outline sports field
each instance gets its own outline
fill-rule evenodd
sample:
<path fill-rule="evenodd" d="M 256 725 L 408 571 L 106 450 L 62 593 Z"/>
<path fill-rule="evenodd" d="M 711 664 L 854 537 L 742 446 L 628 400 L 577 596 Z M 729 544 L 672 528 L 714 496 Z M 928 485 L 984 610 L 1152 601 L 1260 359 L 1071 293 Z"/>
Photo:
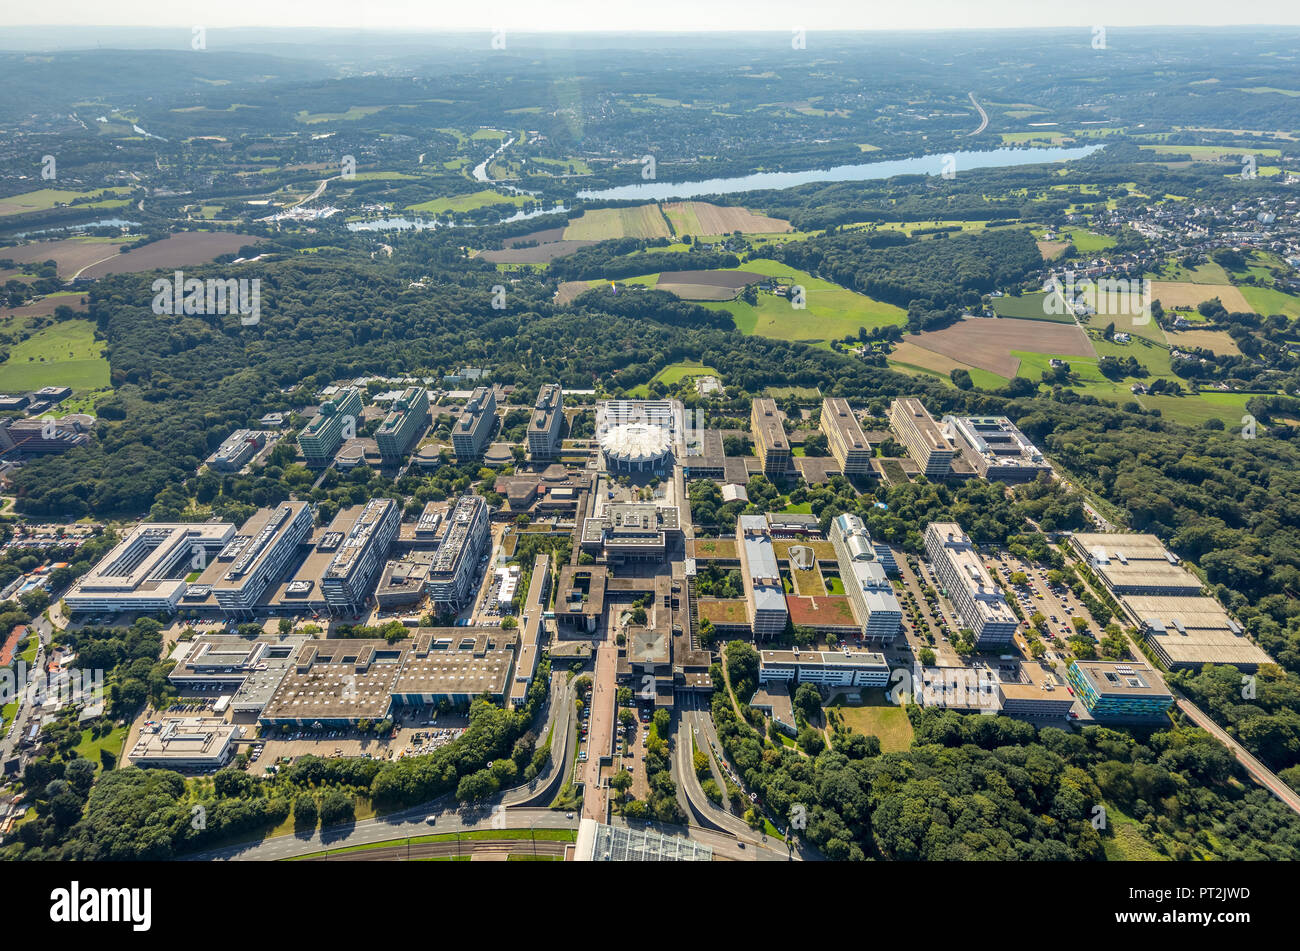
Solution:
<path fill-rule="evenodd" d="M 80 391 L 109 386 L 109 363 L 103 356 L 105 342 L 94 339 L 94 324 L 87 320 L 71 320 L 55 324 L 14 345 L 7 360 L 0 367 L 0 392 L 20 392 L 38 389 L 50 385 L 66 385 Z"/>

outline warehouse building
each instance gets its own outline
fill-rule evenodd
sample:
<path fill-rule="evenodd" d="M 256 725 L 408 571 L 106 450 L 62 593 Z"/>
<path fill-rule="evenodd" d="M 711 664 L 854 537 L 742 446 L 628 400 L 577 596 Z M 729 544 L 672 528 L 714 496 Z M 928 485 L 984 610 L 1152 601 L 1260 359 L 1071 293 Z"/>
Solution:
<path fill-rule="evenodd" d="M 873 451 L 855 415 L 846 400 L 838 398 L 825 398 L 822 405 L 820 426 L 827 438 L 831 454 L 840 465 L 841 473 L 846 476 L 870 473 L 871 469 L 870 463 Z"/>
<path fill-rule="evenodd" d="M 317 467 L 327 466 L 345 439 L 353 438 L 356 434 L 363 411 L 363 402 L 360 391 L 353 386 L 339 391 L 330 399 L 322 403 L 317 414 L 299 434 L 298 443 L 308 466 Z"/>
<path fill-rule="evenodd" d="M 1075 533 L 1070 540 L 1072 547 L 1116 598 L 1127 595 L 1176 596 L 1193 597 L 1201 595 L 1202 581 L 1180 566 L 1178 557 L 1170 553 L 1155 535 L 1118 533 Z"/>
<path fill-rule="evenodd" d="M 206 523 L 142 523 L 112 549 L 67 592 L 63 599 L 71 612 L 174 612 L 190 587 L 185 578 L 193 572 L 204 568 L 237 536 L 231 523 L 210 522 Z"/>
<path fill-rule="evenodd" d="M 495 422 L 496 402 L 495 393 L 491 387 L 481 386 L 473 391 L 463 411 L 453 427 L 452 436 L 453 449 L 458 463 L 482 458 L 492 433 Z"/>
<path fill-rule="evenodd" d="M 959 449 L 962 455 L 980 476 L 991 481 L 1001 481 L 1009 484 L 1030 481 L 1042 474 L 1051 474 L 1052 468 L 1037 447 L 1006 416 L 978 417 L 962 417 L 949 415 L 943 418 L 943 430 L 948 440 Z"/>
<path fill-rule="evenodd" d="M 844 650 L 840 651 L 809 651 L 796 647 L 790 650 L 760 650 L 759 683 L 784 682 L 812 683 L 820 686 L 843 687 L 884 687 L 889 683 L 890 669 L 883 654 L 872 652 Z"/>
<path fill-rule="evenodd" d="M 1248 638 L 1242 626 L 1225 611 L 1218 601 L 1210 597 L 1125 596 L 1119 599 L 1125 611 L 1137 625 L 1142 636 L 1160 660 L 1171 670 L 1193 668 L 1209 663 L 1233 665 L 1246 672 L 1254 671 L 1262 664 L 1274 663 L 1272 658 Z"/>
<path fill-rule="evenodd" d="M 787 624 L 788 612 L 773 543 L 766 519 L 760 515 L 743 516 L 738 517 L 737 530 L 738 548 L 750 627 L 754 637 L 769 637 L 782 632 Z"/>
<path fill-rule="evenodd" d="M 489 541 L 489 523 L 486 503 L 480 496 L 466 495 L 460 498 L 446 520 L 446 527 L 428 576 L 428 594 L 437 606 L 458 610 L 470 596 L 478 560 Z"/>
<path fill-rule="evenodd" d="M 941 429 L 919 399 L 908 397 L 893 400 L 890 409 L 890 420 L 894 431 L 908 451 L 909 455 L 926 477 L 941 478 L 950 475 L 956 450 L 948 441 Z"/>
<path fill-rule="evenodd" d="M 548 460 L 556 456 L 560 448 L 564 418 L 563 407 L 563 393 L 559 384 L 545 384 L 540 389 L 527 430 L 527 445 L 529 456 L 534 460 Z"/>
<path fill-rule="evenodd" d="M 402 391 L 375 433 L 375 440 L 383 462 L 387 465 L 400 465 L 413 445 L 426 430 L 429 420 L 429 400 L 427 391 L 421 387 L 411 386 Z"/>
<path fill-rule="evenodd" d="M 938 578 L 962 623 L 974 633 L 976 646 L 982 648 L 1011 642 L 1018 623 L 1000 589 L 995 585 L 969 538 L 957 523 L 930 523 L 925 530 L 926 551 Z"/>
<path fill-rule="evenodd" d="M 865 525 L 857 515 L 843 514 L 833 520 L 830 531 L 830 538 L 836 554 L 842 582 L 865 641 L 875 644 L 891 644 L 902 627 L 902 610 L 895 595 L 885 567 L 880 561 Z"/>
<path fill-rule="evenodd" d="M 495 703 L 502 704 L 510 687 L 519 633 L 500 629 L 416 628 L 410 642 L 398 642 L 405 651 L 393 689 L 393 702 L 399 706 L 429 706 L 445 701 L 465 707 L 475 698 L 485 695 Z"/>
<path fill-rule="evenodd" d="M 752 403 L 751 420 L 751 429 L 754 439 L 756 453 L 761 463 L 764 474 L 774 478 L 784 478 L 791 469 L 793 455 L 775 400 L 768 398 L 755 398 Z"/>

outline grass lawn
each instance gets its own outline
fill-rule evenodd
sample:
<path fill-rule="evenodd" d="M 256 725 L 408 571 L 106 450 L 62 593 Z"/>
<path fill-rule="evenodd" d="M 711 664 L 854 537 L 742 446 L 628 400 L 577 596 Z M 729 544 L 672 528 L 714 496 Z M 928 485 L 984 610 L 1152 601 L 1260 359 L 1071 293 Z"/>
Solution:
<path fill-rule="evenodd" d="M 1115 239 L 1104 235 L 1100 235 L 1082 228 L 1068 228 L 1064 231 L 1072 236 L 1073 242 L 1080 253 L 1088 253 L 1111 248 L 1115 246 Z"/>
<path fill-rule="evenodd" d="M 108 361 L 102 356 L 106 344 L 94 338 L 94 324 L 87 320 L 71 320 L 54 324 L 14 345 L 7 360 L 0 367 L 0 390 L 11 392 L 33 390 L 49 385 L 62 384 L 81 391 L 107 387 L 111 381 Z"/>
<path fill-rule="evenodd" d="M 523 205 L 526 199 L 521 196 L 511 196 L 492 190 L 483 190 L 473 193 L 449 198 L 443 197 L 408 206 L 405 210 L 433 214 L 462 213 L 494 205 L 502 204 Z"/>
<path fill-rule="evenodd" d="M 305 124 L 314 124 L 331 121 L 350 121 L 360 119 L 386 108 L 385 104 L 374 106 L 350 106 L 346 112 L 328 113 L 310 113 L 306 110 L 300 110 L 295 116 L 296 121 Z"/>
<path fill-rule="evenodd" d="M 75 748 L 78 755 L 91 761 L 96 764 L 97 770 L 102 770 L 100 751 L 106 749 L 113 754 L 116 763 L 120 761 L 123 746 L 129 727 L 115 727 L 109 734 L 93 740 L 90 729 L 83 730 L 81 740 Z"/>
<path fill-rule="evenodd" d="M 652 378 L 651 382 L 658 381 L 668 386 L 673 386 L 690 377 L 697 377 L 710 375 L 721 378 L 720 372 L 712 367 L 690 362 L 678 362 L 665 367 Z M 634 398 L 644 398 L 648 393 L 648 384 L 642 384 L 629 390 L 629 397 Z"/>
<path fill-rule="evenodd" d="M 1070 314 L 1056 314 L 1046 313 L 1044 309 L 1045 293 L 1040 291 L 1023 294 L 1019 296 L 1006 296 L 994 299 L 992 304 L 994 312 L 1003 317 L 1040 320 L 1067 324 L 1075 322 Z"/>
<path fill-rule="evenodd" d="M 1293 295 L 1269 288 L 1240 285 L 1239 289 L 1253 310 L 1263 316 L 1269 316 L 1275 314 L 1284 314 L 1291 318 L 1300 317 L 1300 299 Z"/>
<path fill-rule="evenodd" d="M 842 716 L 845 724 L 858 733 L 878 736 L 883 752 L 905 751 L 910 748 L 914 732 L 904 708 L 888 702 L 882 689 L 862 690 L 863 704 L 849 705 L 840 700 L 828 706 Z"/>
<path fill-rule="evenodd" d="M 45 188 L 0 199 L 0 216 L 13 215 L 52 209 L 60 204 L 66 204 L 75 199 L 97 194 L 104 190 L 116 194 L 131 191 L 129 186 L 116 186 L 111 188 L 87 191 Z M 125 199 L 106 199 L 81 205 L 77 208 L 96 209 L 119 207 L 125 204 Z"/>
<path fill-rule="evenodd" d="M 736 269 L 781 278 L 805 288 L 806 308 L 795 309 L 788 298 L 760 292 L 757 304 L 750 305 L 740 300 L 705 303 L 701 306 L 730 311 L 741 333 L 789 341 L 797 341 L 829 346 L 829 341 L 858 333 L 859 329 L 906 324 L 906 312 L 897 306 L 879 301 L 772 260 L 759 258 L 748 261 Z"/>

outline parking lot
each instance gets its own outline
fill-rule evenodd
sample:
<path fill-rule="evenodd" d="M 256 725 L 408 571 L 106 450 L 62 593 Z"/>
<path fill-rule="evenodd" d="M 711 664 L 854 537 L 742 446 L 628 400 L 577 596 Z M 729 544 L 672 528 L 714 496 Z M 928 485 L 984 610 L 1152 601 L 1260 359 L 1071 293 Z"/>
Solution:
<path fill-rule="evenodd" d="M 1001 581 L 1015 599 L 1026 619 L 1038 612 L 1046 617 L 1050 636 L 1063 642 L 1076 633 L 1073 618 L 1080 618 L 1087 622 L 1086 631 L 1097 642 L 1104 633 L 1072 591 L 1066 585 L 1052 586 L 1047 581 L 1048 567 L 1041 565 L 1027 563 L 1007 552 L 985 555 L 985 564 Z M 1029 580 L 1027 585 L 1013 586 L 1009 580 L 1015 572 L 1023 572 Z M 1053 648 L 1052 642 L 1048 642 L 1049 649 Z"/>

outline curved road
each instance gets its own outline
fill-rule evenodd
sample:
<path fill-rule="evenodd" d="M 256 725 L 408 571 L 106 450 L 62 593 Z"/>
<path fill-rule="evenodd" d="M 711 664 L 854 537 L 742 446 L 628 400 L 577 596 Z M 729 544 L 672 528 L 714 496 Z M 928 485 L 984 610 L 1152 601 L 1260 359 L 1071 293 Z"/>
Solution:
<path fill-rule="evenodd" d="M 1300 796 L 1271 771 L 1261 763 L 1207 715 L 1178 692 L 1174 691 L 1177 707 L 1197 725 L 1212 735 L 1229 749 L 1257 783 L 1272 793 L 1295 812 L 1300 813 Z"/>
<path fill-rule="evenodd" d="M 976 99 L 973 92 L 968 93 L 970 100 L 978 111 L 981 117 L 981 123 L 979 127 L 967 135 L 972 136 L 980 134 L 986 129 L 989 122 L 989 117 L 985 111 Z"/>

